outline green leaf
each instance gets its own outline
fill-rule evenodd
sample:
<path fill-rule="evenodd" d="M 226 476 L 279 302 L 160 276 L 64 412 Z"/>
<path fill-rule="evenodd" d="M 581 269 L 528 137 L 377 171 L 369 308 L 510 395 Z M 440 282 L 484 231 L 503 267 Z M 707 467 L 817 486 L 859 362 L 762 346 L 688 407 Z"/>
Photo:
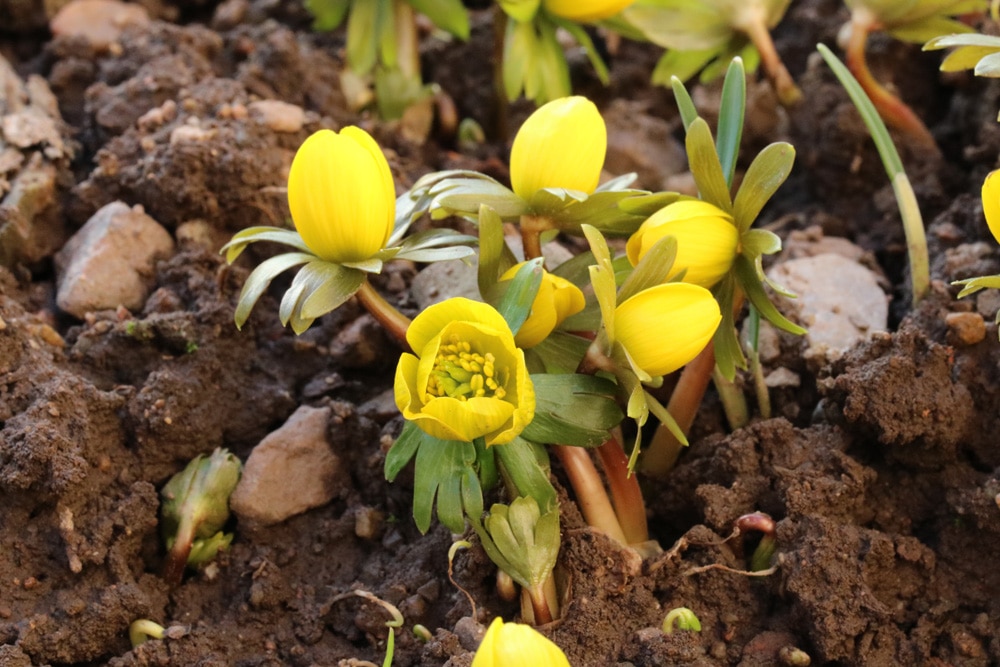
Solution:
<path fill-rule="evenodd" d="M 424 440 L 432 437 L 419 428 L 414 422 L 407 421 L 400 434 L 387 453 L 384 465 L 384 474 L 387 481 L 392 482 L 415 455 Z M 446 441 L 439 441 L 439 445 Z"/>
<path fill-rule="evenodd" d="M 468 40 L 470 32 L 469 16 L 461 0 L 407 0 L 415 9 L 426 16 L 439 28 L 463 40 Z"/>
<path fill-rule="evenodd" d="M 555 26 L 541 15 L 537 15 L 535 22 L 539 30 L 539 38 L 535 44 L 537 60 L 535 64 L 540 86 L 535 94 L 526 95 L 539 104 L 571 95 L 572 91 L 568 66 L 563 49 L 557 38 Z"/>
<path fill-rule="evenodd" d="M 376 36 L 378 32 L 378 17 L 380 0 L 365 0 L 360 2 L 352 2 L 352 8 L 348 20 L 346 49 L 347 61 L 351 70 L 360 75 L 368 74 L 376 64 L 378 43 Z"/>
<path fill-rule="evenodd" d="M 227 263 L 232 264 L 249 244 L 262 241 L 270 241 L 287 245 L 306 253 L 312 252 L 296 231 L 276 227 L 264 226 L 256 226 L 239 231 L 220 249 L 220 253 L 225 251 Z"/>
<path fill-rule="evenodd" d="M 558 228 L 571 233 L 579 234 L 582 224 L 588 224 L 606 233 L 620 235 L 630 235 L 636 231 L 642 223 L 644 218 L 620 208 L 619 203 L 640 194 L 646 194 L 642 191 L 598 191 L 581 201 L 571 200 L 559 210 L 548 214 L 550 219 Z"/>
<path fill-rule="evenodd" d="M 965 46 L 986 47 L 996 49 L 1000 49 L 1000 36 L 979 34 L 977 33 L 965 33 L 963 34 L 944 34 L 936 37 L 928 41 L 922 48 L 924 51 L 940 49 L 957 46 Z"/>
<path fill-rule="evenodd" d="M 993 78 L 1000 77 L 1000 54 L 995 53 L 983 57 L 976 65 L 974 72 L 976 76 L 988 77 Z"/>
<path fill-rule="evenodd" d="M 315 259 L 313 255 L 305 253 L 285 253 L 271 258 L 263 262 L 251 272 L 243 286 L 234 315 L 234 319 L 238 329 L 244 325 L 256 303 L 275 277 L 289 268 L 306 263 Z"/>
<path fill-rule="evenodd" d="M 908 23 L 886 30 L 889 35 L 901 41 L 916 44 L 922 44 L 936 37 L 947 34 L 967 32 L 972 31 L 971 27 L 959 21 L 941 16 L 931 16 L 918 21 Z"/>
<path fill-rule="evenodd" d="M 612 381 L 594 376 L 573 374 L 537 374 L 532 376 L 536 394 L 536 406 L 534 418 L 521 434 L 523 438 L 543 444 L 558 444 L 585 447 L 597 447 L 608 439 L 608 430 L 618 425 L 624 417 L 616 402 L 617 388 Z"/>
<path fill-rule="evenodd" d="M 337 308 L 353 296 L 365 281 L 366 277 L 365 272 L 330 263 L 314 263 L 316 267 L 318 285 L 312 290 L 305 293 L 301 308 L 301 318 L 313 320 Z"/>
<path fill-rule="evenodd" d="M 484 438 L 476 438 L 473 443 L 476 449 L 476 460 L 478 471 L 478 478 L 482 487 L 489 489 L 493 489 L 497 484 L 499 480 L 499 476 L 495 452 L 494 448 L 486 446 Z M 471 512 L 467 513 L 471 516 Z"/>
<path fill-rule="evenodd" d="M 352 0 L 305 0 L 304 4 L 306 8 L 314 18 L 312 29 L 319 32 L 333 31 L 342 23 Z"/>
<path fill-rule="evenodd" d="M 484 204 L 479 208 L 479 223 L 480 243 L 479 262 L 477 275 L 480 294 L 484 295 L 490 292 L 503 273 L 516 263 L 504 239 L 502 220 L 495 210 Z"/>
<path fill-rule="evenodd" d="M 654 85 L 669 86 L 674 78 L 682 82 L 690 79 L 702 69 L 719 51 L 714 48 L 700 50 L 667 50 L 656 63 L 650 79 Z"/>
<path fill-rule="evenodd" d="M 805 329 L 789 321 L 781 314 L 770 300 L 751 260 L 741 254 L 734 262 L 734 270 L 739 284 L 751 302 L 763 317 L 779 328 L 790 333 L 798 335 L 806 333 Z"/>
<path fill-rule="evenodd" d="M 762 229 L 751 229 L 744 234 L 741 238 L 741 242 L 743 249 L 743 254 L 751 258 L 755 258 L 765 255 L 775 254 L 781 250 L 782 244 L 780 237 L 768 230 Z"/>
<path fill-rule="evenodd" d="M 421 441 L 416 452 L 414 476 L 414 500 L 413 515 L 417 526 L 421 533 L 426 533 L 430 526 L 435 502 L 439 521 L 453 532 L 460 533 L 465 531 L 465 502 L 463 498 L 463 482 L 470 484 L 466 476 L 466 470 L 471 468 L 477 458 L 474 443 L 441 440 L 426 435 Z M 483 504 L 480 496 L 479 502 L 480 508 Z"/>
<path fill-rule="evenodd" d="M 712 138 L 711 132 L 705 119 L 697 118 L 691 123 L 686 136 L 686 146 L 691 171 L 702 199 L 731 214 L 733 210 L 732 200 Z"/>
<path fill-rule="evenodd" d="M 790 174 L 795 159 L 795 149 L 789 144 L 780 142 L 771 144 L 763 149 L 756 157 L 748 168 L 736 197 L 734 208 L 734 217 L 741 234 L 750 228 L 765 205 Z"/>
<path fill-rule="evenodd" d="M 547 512 L 558 507 L 557 495 L 549 479 L 547 457 L 544 448 L 520 437 L 516 437 L 508 443 L 492 447 L 500 464 L 520 495 L 534 498 L 542 512 Z"/>
<path fill-rule="evenodd" d="M 529 350 L 542 361 L 545 372 L 552 374 L 563 373 L 573 373 L 578 367 L 592 341 L 556 329 L 547 338 Z"/>
<path fill-rule="evenodd" d="M 675 202 L 682 200 L 694 198 L 681 195 L 676 192 L 660 192 L 651 194 L 630 197 L 619 202 L 618 206 L 625 212 L 638 217 L 644 220 L 666 206 Z"/>
<path fill-rule="evenodd" d="M 734 302 L 736 283 L 735 278 L 731 271 L 716 286 L 713 290 L 720 307 L 722 319 L 713 337 L 713 344 L 715 351 L 716 365 L 722 375 L 731 382 L 735 375 L 736 368 L 746 368 L 746 361 L 736 333 L 735 323 Z"/>
<path fill-rule="evenodd" d="M 506 321 L 515 335 L 529 316 L 542 279 L 544 258 L 539 257 L 528 261 L 518 270 L 513 279 L 506 284 L 506 289 L 496 308 Z"/>
<path fill-rule="evenodd" d="M 390 69 L 398 69 L 398 50 L 399 33 L 406 31 L 407 27 L 397 27 L 396 20 L 397 20 L 396 9 L 394 0 L 366 0 L 377 5 L 376 32 L 379 44 L 380 64 Z"/>
<path fill-rule="evenodd" d="M 532 22 L 520 22 L 512 20 L 508 21 L 505 35 L 502 62 L 502 74 L 504 90 L 509 101 L 515 101 L 527 87 L 527 74 L 534 71 L 532 57 L 537 39 Z"/>
<path fill-rule="evenodd" d="M 695 106 L 682 81 L 675 77 L 671 79 L 671 85 L 682 121 L 686 131 L 689 131 L 691 124 L 699 117 Z"/>
<path fill-rule="evenodd" d="M 605 87 L 609 84 L 609 72 L 606 64 L 596 49 L 592 40 L 582 25 L 573 21 L 560 19 L 553 16 L 554 23 L 571 35 L 584 50 L 598 78 Z"/>
<path fill-rule="evenodd" d="M 1000 288 L 1000 275 L 992 276 L 978 277 L 951 282 L 952 285 L 962 285 L 963 289 L 959 292 L 958 297 L 959 298 L 975 293 L 983 289 L 990 288 Z"/>
<path fill-rule="evenodd" d="M 617 302 L 617 287 L 610 257 L 610 252 L 602 234 L 594 228 L 586 225 L 582 228 L 597 261 L 596 265 L 589 267 L 591 283 L 600 308 L 603 325 L 610 341 L 614 341 L 614 313 Z"/>
<path fill-rule="evenodd" d="M 673 268 L 677 253 L 677 239 L 672 236 L 665 236 L 654 244 L 643 257 L 619 289 L 618 302 L 620 303 L 648 288 L 664 283 Z"/>
<path fill-rule="evenodd" d="M 736 58 L 731 61 L 727 71 L 722 90 L 719 115 L 718 134 L 716 141 L 716 149 L 720 159 L 727 186 L 732 187 L 744 123 L 746 96 L 746 80 L 742 59 Z"/>

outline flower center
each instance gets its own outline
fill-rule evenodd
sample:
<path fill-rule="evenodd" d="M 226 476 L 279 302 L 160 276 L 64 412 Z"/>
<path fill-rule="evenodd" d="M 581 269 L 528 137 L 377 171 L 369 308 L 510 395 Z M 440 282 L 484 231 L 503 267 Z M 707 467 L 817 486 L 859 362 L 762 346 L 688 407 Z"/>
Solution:
<path fill-rule="evenodd" d="M 507 394 L 503 386 L 506 380 L 506 369 L 495 369 L 495 356 L 491 353 L 481 354 L 473 350 L 472 346 L 468 341 L 454 340 L 454 342 L 440 345 L 428 383 L 427 390 L 430 395 L 437 397 L 449 396 L 463 401 L 473 397 L 489 397 L 503 399 Z"/>

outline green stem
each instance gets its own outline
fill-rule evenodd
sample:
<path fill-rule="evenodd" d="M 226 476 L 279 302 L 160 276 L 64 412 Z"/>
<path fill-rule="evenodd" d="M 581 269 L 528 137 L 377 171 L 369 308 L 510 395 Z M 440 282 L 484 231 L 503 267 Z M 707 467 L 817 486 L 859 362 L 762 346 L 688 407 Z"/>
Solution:
<path fill-rule="evenodd" d="M 936 142 L 928 129 L 911 108 L 881 85 L 873 76 L 867 64 L 865 52 L 869 33 L 880 28 L 877 17 L 866 7 L 861 6 L 851 11 L 850 32 L 845 54 L 847 66 L 872 102 L 880 115 L 887 123 L 909 135 L 923 146 L 938 151 Z"/>
<path fill-rule="evenodd" d="M 368 312 L 394 337 L 405 350 L 410 351 L 410 346 L 406 339 L 406 332 L 410 324 L 411 320 L 386 301 L 366 280 L 361 286 L 355 295 Z"/>
<path fill-rule="evenodd" d="M 713 382 L 723 407 L 730 430 L 735 430 L 744 426 L 749 422 L 749 412 L 745 395 L 735 382 L 724 377 L 717 367 L 712 372 Z"/>

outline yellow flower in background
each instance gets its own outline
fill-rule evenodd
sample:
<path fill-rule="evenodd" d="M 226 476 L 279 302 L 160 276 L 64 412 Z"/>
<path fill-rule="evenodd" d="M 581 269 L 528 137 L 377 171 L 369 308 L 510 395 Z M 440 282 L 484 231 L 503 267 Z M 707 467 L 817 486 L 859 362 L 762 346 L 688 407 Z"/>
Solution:
<path fill-rule="evenodd" d="M 578 22 L 593 22 L 609 18 L 616 15 L 632 4 L 634 0 L 543 0 L 543 6 L 547 11 L 556 16 Z"/>
<path fill-rule="evenodd" d="M 685 269 L 684 282 L 710 288 L 722 278 L 730 269 L 737 253 L 739 234 L 732 217 L 717 207 L 707 202 L 690 200 L 676 202 L 661 209 L 648 218 L 630 238 L 626 247 L 627 257 L 634 267 L 652 246 L 666 236 L 674 236 L 677 240 L 677 255 L 668 281 Z"/>
<path fill-rule="evenodd" d="M 982 200 L 985 218 L 988 226 L 995 239 L 1000 243 L 1000 170 L 995 170 L 988 174 L 982 186 Z"/>
<path fill-rule="evenodd" d="M 556 99 L 540 107 L 527 119 L 518 132 L 513 143 L 510 162 L 510 174 L 513 191 L 522 199 L 530 200 L 537 191 L 546 188 L 561 188 L 579 191 L 589 194 L 597 187 L 607 148 L 607 133 L 604 121 L 596 107 L 589 99 L 579 96 Z"/>
<path fill-rule="evenodd" d="M 414 422 L 427 433 L 437 438 L 469 442 L 483 436 L 487 445 L 507 443 L 520 433 L 534 417 L 535 395 L 522 352 L 516 345 L 509 327 L 501 315 L 489 305 L 463 298 L 453 298 L 429 307 L 416 317 L 407 330 L 406 339 L 416 354 L 402 353 L 397 368 L 394 385 L 396 403 L 405 418 Z"/>
<path fill-rule="evenodd" d="M 651 376 L 667 375 L 685 365 L 701 352 L 712 338 L 721 320 L 720 306 L 708 290 L 700 286 L 686 283 L 668 283 L 649 288 L 631 297 L 616 307 L 614 317 L 614 334 L 616 341 L 622 344 L 635 364 Z"/>
<path fill-rule="evenodd" d="M 565 279 L 543 270 L 542 279 L 536 296 L 532 304 L 530 315 L 525 321 L 515 337 L 516 344 L 522 348 L 531 348 L 540 343 L 568 317 L 581 311 L 585 305 L 585 298 L 582 291 L 572 283 Z M 500 281 L 512 280 L 524 262 L 512 267 L 501 276 Z"/>
<path fill-rule="evenodd" d="M 472 667 L 569 667 L 569 662 L 562 650 L 550 640 L 530 626 L 516 623 L 505 623 L 498 616 L 490 625 L 472 661 Z"/>
<path fill-rule="evenodd" d="M 368 259 L 384 247 L 394 227 L 396 194 L 391 173 L 384 155 L 372 137 L 360 128 L 349 126 L 337 133 L 330 130 L 320 130 L 309 137 L 299 148 L 293 160 L 288 178 L 288 201 L 293 221 L 300 236 L 313 253 L 322 259 L 335 263 L 356 262 Z"/>

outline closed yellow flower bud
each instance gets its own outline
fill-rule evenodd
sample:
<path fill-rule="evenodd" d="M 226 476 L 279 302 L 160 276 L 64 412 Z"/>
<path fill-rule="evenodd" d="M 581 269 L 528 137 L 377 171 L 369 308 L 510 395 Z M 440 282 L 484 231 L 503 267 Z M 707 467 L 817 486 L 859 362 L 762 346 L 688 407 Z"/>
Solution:
<path fill-rule="evenodd" d="M 721 320 L 721 312 L 718 304 L 708 289 L 688 283 L 668 283 L 649 288 L 631 297 L 617 306 L 614 316 L 614 338 L 623 346 L 637 366 L 653 377 L 668 374 L 684 366 L 702 351 L 711 339 Z"/>
<path fill-rule="evenodd" d="M 982 186 L 982 200 L 985 218 L 989 228 L 995 239 L 1000 243 L 1000 170 L 996 170 L 988 174 Z"/>
<path fill-rule="evenodd" d="M 530 626 L 516 623 L 505 623 L 498 616 L 490 625 L 472 661 L 472 667 L 569 667 L 569 662 L 562 650 L 550 640 Z"/>
<path fill-rule="evenodd" d="M 731 216 L 710 203 L 692 200 L 676 202 L 661 209 L 646 220 L 630 238 L 626 247 L 627 256 L 633 266 L 637 265 L 648 250 L 665 236 L 674 236 L 677 241 L 677 255 L 668 281 L 685 269 L 684 282 L 710 288 L 729 272 L 735 258 L 739 241 L 738 231 Z"/>
<path fill-rule="evenodd" d="M 522 325 L 515 337 L 516 344 L 522 348 L 531 348 L 545 340 L 551 332 L 570 316 L 583 310 L 586 301 L 582 291 L 577 286 L 565 279 L 543 270 L 542 279 L 536 296 L 533 302 L 529 316 Z M 501 276 L 501 281 L 512 280 L 524 262 L 514 266 Z"/>
<path fill-rule="evenodd" d="M 616 15 L 632 4 L 634 0 L 543 0 L 543 6 L 550 13 L 556 16 L 578 22 L 593 22 L 602 20 Z"/>
<path fill-rule="evenodd" d="M 310 250 L 320 258 L 335 263 L 356 262 L 369 259 L 386 245 L 394 226 L 395 210 L 395 190 L 390 169 L 383 153 L 372 137 L 360 128 L 349 126 L 337 133 L 330 130 L 320 130 L 309 137 L 299 148 L 291 166 L 288 182 L 288 202 L 295 227 Z"/>
<path fill-rule="evenodd" d="M 395 402 L 403 415 L 430 435 L 441 439 L 469 442 L 482 437 L 487 445 L 507 443 L 520 433 L 534 417 L 535 393 L 525 363 L 523 351 L 517 348 L 511 330 L 501 315 L 488 304 L 456 297 L 428 307 L 413 320 L 406 333 L 407 341 L 416 354 L 401 354 L 394 382 Z"/>
<path fill-rule="evenodd" d="M 527 119 L 518 132 L 513 143 L 510 162 L 510 174 L 513 191 L 522 199 L 529 200 L 539 190 L 546 188 L 560 188 L 592 193 L 597 187 L 607 148 L 607 135 L 605 123 L 595 105 L 589 100 L 579 95 L 555 100 L 540 107 Z"/>

